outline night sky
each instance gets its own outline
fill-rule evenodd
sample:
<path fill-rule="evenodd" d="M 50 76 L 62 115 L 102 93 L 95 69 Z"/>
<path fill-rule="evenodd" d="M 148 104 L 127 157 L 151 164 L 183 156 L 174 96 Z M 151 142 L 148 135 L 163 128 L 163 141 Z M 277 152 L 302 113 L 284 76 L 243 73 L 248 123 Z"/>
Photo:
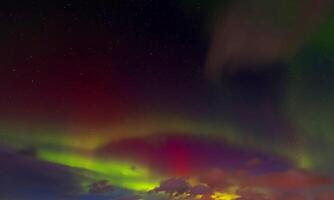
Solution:
<path fill-rule="evenodd" d="M 192 199 L 252 200 L 271 199 L 308 199 L 325 200 L 334 198 L 334 162 L 332 154 L 334 150 L 334 16 L 331 0 L 280 0 L 263 1 L 170 0 L 52 1 L 12 1 L 2 1 L 0 8 L 0 81 L 0 177 L 0 198 L 9 199 Z M 182 191 L 183 181 L 195 188 L 197 184 L 210 188 L 211 193 L 192 195 L 192 189 Z M 179 191 L 170 196 L 164 180 Z"/>

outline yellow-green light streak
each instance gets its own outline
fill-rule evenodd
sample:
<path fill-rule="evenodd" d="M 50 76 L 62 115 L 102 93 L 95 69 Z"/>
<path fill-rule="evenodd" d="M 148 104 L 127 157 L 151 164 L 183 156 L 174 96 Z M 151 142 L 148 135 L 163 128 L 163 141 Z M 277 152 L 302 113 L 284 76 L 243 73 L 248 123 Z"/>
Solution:
<path fill-rule="evenodd" d="M 148 170 L 144 167 L 140 166 L 127 162 L 112 160 L 109 159 L 107 160 L 102 159 L 91 156 L 82 155 L 74 153 L 57 152 L 48 150 L 43 150 L 38 153 L 38 157 L 43 160 L 71 167 L 79 168 L 91 171 L 101 175 L 112 184 L 116 186 L 137 191 L 148 191 L 158 186 L 160 181 L 158 177 L 152 177 Z"/>

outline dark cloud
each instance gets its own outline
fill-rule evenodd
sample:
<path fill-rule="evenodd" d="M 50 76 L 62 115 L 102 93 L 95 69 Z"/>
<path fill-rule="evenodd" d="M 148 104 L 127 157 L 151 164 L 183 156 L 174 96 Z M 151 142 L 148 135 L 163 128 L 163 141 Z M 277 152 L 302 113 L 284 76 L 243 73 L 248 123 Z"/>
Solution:
<path fill-rule="evenodd" d="M 194 136 L 190 134 L 171 134 L 155 134 L 151 136 L 127 139 L 109 143 L 99 149 L 98 153 L 105 156 L 117 156 L 123 159 L 132 159 L 139 160 L 152 167 L 153 170 L 164 171 L 164 172 L 184 175 L 194 173 L 201 170 L 214 167 L 222 167 L 228 170 L 234 170 L 241 169 L 248 165 L 250 161 L 257 159 L 262 161 L 257 166 L 249 167 L 254 173 L 277 170 L 278 171 L 287 169 L 290 163 L 281 158 L 267 154 L 262 152 L 228 144 L 223 141 L 200 136 Z"/>
<path fill-rule="evenodd" d="M 3 198 L 12 199 L 45 199 L 57 196 L 61 197 L 63 196 L 76 194 L 81 192 L 80 183 L 74 177 L 73 169 L 71 169 L 61 166 L 37 160 L 36 158 L 23 156 L 4 148 L 0 148 L 0 172 L 1 176 L 0 183 L 0 193 Z"/>

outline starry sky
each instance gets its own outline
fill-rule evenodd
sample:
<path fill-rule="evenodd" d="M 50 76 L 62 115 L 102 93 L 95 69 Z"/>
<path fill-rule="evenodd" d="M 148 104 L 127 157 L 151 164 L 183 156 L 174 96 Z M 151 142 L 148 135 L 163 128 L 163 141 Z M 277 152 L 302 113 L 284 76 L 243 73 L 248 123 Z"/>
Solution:
<path fill-rule="evenodd" d="M 23 191 L 28 194 L 17 199 L 44 198 L 68 192 L 86 199 L 104 199 L 87 193 L 90 184 L 97 181 L 106 180 L 119 189 L 109 195 L 129 194 L 133 191 L 145 191 L 158 187 L 165 178 L 182 177 L 192 184 L 209 183 L 198 180 L 213 168 L 219 168 L 219 173 L 228 173 L 236 169 L 245 170 L 247 175 L 228 175 L 229 179 L 240 180 L 239 193 L 233 189 L 221 191 L 218 186 L 212 186 L 220 197 L 210 199 L 240 199 L 249 194 L 241 188 L 256 176 L 260 181 L 251 187 L 268 186 L 273 194 L 283 193 L 280 187 L 291 189 L 288 178 L 298 176 L 311 181 L 295 184 L 303 188 L 312 184 L 332 189 L 328 185 L 334 175 L 333 145 L 334 93 L 334 16 L 331 2 L 327 0 L 312 0 L 302 4 L 300 0 L 266 1 L 167 0 L 136 0 L 90 1 L 86 0 L 48 1 L 33 0 L 23 2 L 14 0 L 1 2 L 0 17 L 2 28 L 0 34 L 0 164 L 8 184 L 0 180 L 0 193 L 9 198 L 27 184 L 31 187 Z M 287 177 L 288 182 L 277 183 L 276 174 Z M 312 181 L 321 175 L 329 182 Z M 55 182 L 59 187 L 53 189 L 51 182 Z M 230 193 L 236 197 L 226 197 Z"/>

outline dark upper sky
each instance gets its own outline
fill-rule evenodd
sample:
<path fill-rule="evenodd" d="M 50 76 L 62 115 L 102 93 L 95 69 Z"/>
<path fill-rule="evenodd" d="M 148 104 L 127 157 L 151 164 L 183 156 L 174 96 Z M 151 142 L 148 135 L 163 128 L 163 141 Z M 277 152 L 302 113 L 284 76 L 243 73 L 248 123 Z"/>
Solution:
<path fill-rule="evenodd" d="M 131 99 L 141 98 L 147 94 L 153 95 L 159 91 L 173 90 L 183 88 L 192 87 L 202 80 L 203 64 L 205 60 L 206 40 L 208 40 L 206 27 L 207 5 L 194 4 L 185 2 L 171 1 L 56 1 L 52 2 L 38 1 L 31 1 L 25 2 L 11 1 L 3 4 L 1 15 L 1 21 L 3 28 L 0 37 L 2 44 L 0 51 L 1 61 L 2 98 L 0 107 L 12 114 L 14 109 L 21 113 L 28 109 L 37 112 L 65 112 L 66 108 L 60 108 L 77 104 L 78 99 L 88 99 L 87 101 L 97 101 L 105 105 L 115 107 L 111 100 L 121 103 Z"/>

